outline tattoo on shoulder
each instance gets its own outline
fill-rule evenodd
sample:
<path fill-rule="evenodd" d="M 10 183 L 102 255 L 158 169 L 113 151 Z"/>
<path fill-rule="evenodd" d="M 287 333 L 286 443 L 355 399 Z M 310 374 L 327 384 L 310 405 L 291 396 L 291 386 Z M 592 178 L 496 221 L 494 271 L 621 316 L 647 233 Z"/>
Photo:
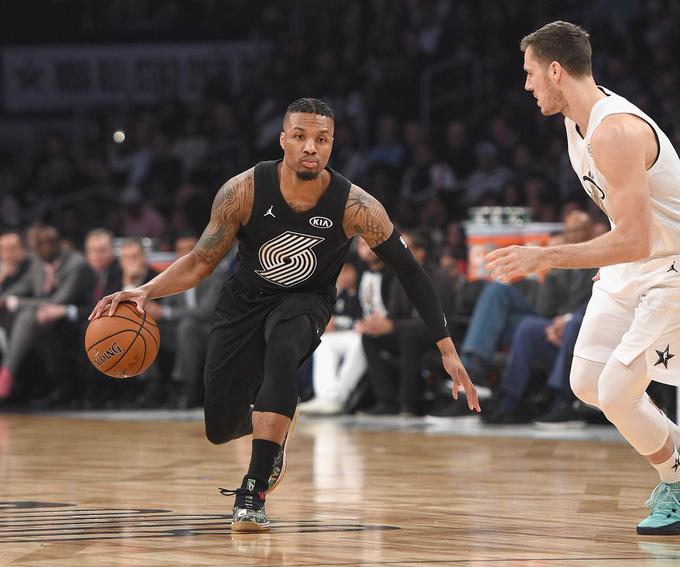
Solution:
<path fill-rule="evenodd" d="M 251 212 L 254 194 L 254 169 L 252 168 L 229 180 L 220 188 L 215 197 L 212 206 L 210 220 L 195 248 L 195 252 L 201 260 L 214 269 L 231 247 L 242 224 L 246 223 Z"/>
<path fill-rule="evenodd" d="M 359 235 L 372 247 L 378 246 L 388 238 L 393 230 L 393 226 L 382 204 L 376 199 L 360 188 L 353 185 L 350 191 L 345 209 L 344 224 L 345 232 L 348 237 Z"/>

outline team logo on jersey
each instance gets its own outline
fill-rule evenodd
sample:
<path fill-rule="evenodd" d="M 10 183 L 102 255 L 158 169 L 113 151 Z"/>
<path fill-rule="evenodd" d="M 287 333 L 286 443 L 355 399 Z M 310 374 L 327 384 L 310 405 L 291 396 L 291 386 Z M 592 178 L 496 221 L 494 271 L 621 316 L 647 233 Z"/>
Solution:
<path fill-rule="evenodd" d="M 588 175 L 584 175 L 582 178 L 587 191 L 595 203 L 601 210 L 607 214 L 603 202 L 606 197 L 604 190 L 598 185 L 594 178 L 593 172 L 589 171 Z"/>
<path fill-rule="evenodd" d="M 323 216 L 316 216 L 309 219 L 309 224 L 316 228 L 321 228 L 325 229 L 333 227 L 333 221 Z"/>
<path fill-rule="evenodd" d="M 317 267 L 317 258 L 312 248 L 326 239 L 320 237 L 287 231 L 263 244 L 259 251 L 259 260 L 263 269 L 254 271 L 268 281 L 277 285 L 288 287 L 296 285 L 310 278 Z"/>

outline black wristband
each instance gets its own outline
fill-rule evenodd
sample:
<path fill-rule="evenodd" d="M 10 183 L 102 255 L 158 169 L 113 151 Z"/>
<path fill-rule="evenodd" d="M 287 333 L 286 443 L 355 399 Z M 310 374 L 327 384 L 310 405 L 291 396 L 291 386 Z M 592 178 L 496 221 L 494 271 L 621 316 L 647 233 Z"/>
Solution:
<path fill-rule="evenodd" d="M 409 299 L 418 312 L 423 322 L 436 342 L 450 336 L 447 326 L 446 318 L 429 276 L 415 259 L 396 229 L 394 229 L 390 237 L 373 250 L 384 263 L 394 271 Z"/>

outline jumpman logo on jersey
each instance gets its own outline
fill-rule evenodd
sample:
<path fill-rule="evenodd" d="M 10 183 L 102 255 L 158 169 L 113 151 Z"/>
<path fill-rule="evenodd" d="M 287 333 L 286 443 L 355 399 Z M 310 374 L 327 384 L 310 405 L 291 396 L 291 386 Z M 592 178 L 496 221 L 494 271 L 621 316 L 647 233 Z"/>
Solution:
<path fill-rule="evenodd" d="M 675 461 L 674 465 L 672 465 L 672 467 L 676 473 L 679 467 L 680 469 L 680 458 L 676 458 Z"/>
<path fill-rule="evenodd" d="M 265 212 L 264 217 L 269 216 L 276 218 L 276 216 L 273 212 L 273 205 L 270 205 L 269 209 Z"/>
<path fill-rule="evenodd" d="M 668 361 L 676 355 L 669 352 L 669 346 L 668 344 L 664 351 L 660 351 L 656 349 L 655 350 L 659 358 L 658 359 L 654 366 L 658 366 L 659 364 L 663 364 L 666 369 L 668 368 Z"/>
<path fill-rule="evenodd" d="M 670 267 L 667 271 L 667 272 L 671 272 L 672 271 L 678 273 L 679 273 L 675 266 L 675 261 L 673 261 L 672 265 Z"/>

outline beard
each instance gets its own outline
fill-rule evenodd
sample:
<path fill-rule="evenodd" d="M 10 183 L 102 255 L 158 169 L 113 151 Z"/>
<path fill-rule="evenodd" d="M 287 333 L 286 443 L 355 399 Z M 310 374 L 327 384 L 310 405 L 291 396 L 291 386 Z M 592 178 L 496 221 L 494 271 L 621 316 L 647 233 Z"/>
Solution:
<path fill-rule="evenodd" d="M 316 171 L 307 169 L 296 169 L 295 172 L 297 177 L 302 180 L 309 181 L 316 179 L 320 174 L 321 170 Z"/>
<path fill-rule="evenodd" d="M 566 106 L 566 101 L 562 92 L 558 89 L 548 83 L 546 87 L 545 98 L 545 102 L 542 108 L 542 114 L 549 116 L 561 113 Z"/>

